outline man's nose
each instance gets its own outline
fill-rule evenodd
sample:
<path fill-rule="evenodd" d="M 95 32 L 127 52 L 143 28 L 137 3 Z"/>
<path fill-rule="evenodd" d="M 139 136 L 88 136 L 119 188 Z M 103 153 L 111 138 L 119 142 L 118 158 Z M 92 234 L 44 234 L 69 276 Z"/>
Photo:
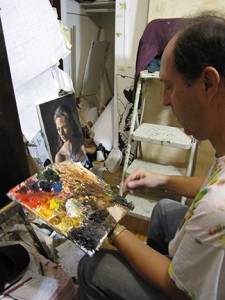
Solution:
<path fill-rule="evenodd" d="M 170 106 L 171 104 L 171 98 L 169 94 L 169 93 L 164 90 L 163 93 L 163 105 L 166 106 Z"/>

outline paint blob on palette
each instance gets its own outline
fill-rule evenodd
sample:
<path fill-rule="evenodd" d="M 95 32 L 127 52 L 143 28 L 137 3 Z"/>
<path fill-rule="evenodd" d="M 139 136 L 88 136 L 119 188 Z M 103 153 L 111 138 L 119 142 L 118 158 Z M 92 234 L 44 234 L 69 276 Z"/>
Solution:
<path fill-rule="evenodd" d="M 66 161 L 61 163 L 49 165 L 43 170 L 37 173 L 13 188 L 7 194 L 9 198 L 19 203 L 27 210 L 34 215 L 43 219 L 50 227 L 78 245 L 82 250 L 92 256 L 96 250 L 98 250 L 108 233 L 116 224 L 128 211 L 133 209 L 133 204 L 115 194 L 111 187 L 88 170 L 79 164 Z"/>

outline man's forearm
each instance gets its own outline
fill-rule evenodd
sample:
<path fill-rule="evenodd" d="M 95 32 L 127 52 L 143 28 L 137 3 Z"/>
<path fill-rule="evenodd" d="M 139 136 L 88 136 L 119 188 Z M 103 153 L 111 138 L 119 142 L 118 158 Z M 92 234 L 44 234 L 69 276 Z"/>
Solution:
<path fill-rule="evenodd" d="M 202 176 L 190 176 L 192 177 L 184 176 L 165 176 L 165 183 L 161 187 L 169 192 L 175 193 L 179 195 L 191 198 L 195 198 L 195 197 L 199 191 L 206 177 Z"/>

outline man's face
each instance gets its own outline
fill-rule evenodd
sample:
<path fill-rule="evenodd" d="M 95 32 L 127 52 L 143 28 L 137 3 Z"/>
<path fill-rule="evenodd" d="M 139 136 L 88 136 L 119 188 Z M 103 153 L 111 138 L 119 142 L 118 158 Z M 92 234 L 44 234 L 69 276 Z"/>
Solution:
<path fill-rule="evenodd" d="M 174 45 L 175 39 L 174 37 L 167 46 L 163 54 L 161 62 L 160 73 L 160 78 L 163 84 L 164 91 L 163 92 L 163 104 L 167 106 L 171 106 L 173 111 L 182 127 L 183 127 L 186 133 L 192 135 L 198 139 L 204 138 L 202 135 L 202 129 L 204 129 L 204 124 L 202 117 L 202 104 L 200 91 L 198 79 L 196 82 L 189 86 L 178 72 L 173 65 L 173 57 L 172 53 Z"/>

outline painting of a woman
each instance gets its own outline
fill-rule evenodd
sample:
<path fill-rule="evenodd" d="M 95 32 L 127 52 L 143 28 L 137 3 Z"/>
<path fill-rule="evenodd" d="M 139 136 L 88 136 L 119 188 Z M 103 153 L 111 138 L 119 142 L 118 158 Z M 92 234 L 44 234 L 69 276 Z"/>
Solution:
<path fill-rule="evenodd" d="M 86 153 L 82 138 L 81 138 L 79 129 L 73 119 L 72 113 L 70 107 L 65 104 L 60 104 L 56 109 L 54 115 L 54 121 L 58 135 L 58 143 L 57 152 L 54 159 L 55 163 L 61 162 L 66 160 L 70 160 L 76 162 L 80 161 L 81 163 L 85 163 L 86 159 Z"/>
<path fill-rule="evenodd" d="M 87 158 L 86 153 L 86 149 L 84 145 L 84 139 L 78 113 L 76 104 L 73 93 L 71 93 L 50 101 L 39 104 L 37 107 L 40 123 L 45 140 L 46 144 L 52 163 L 56 162 L 57 163 L 62 162 L 68 160 L 75 162 L 80 162 L 85 165 Z"/>

